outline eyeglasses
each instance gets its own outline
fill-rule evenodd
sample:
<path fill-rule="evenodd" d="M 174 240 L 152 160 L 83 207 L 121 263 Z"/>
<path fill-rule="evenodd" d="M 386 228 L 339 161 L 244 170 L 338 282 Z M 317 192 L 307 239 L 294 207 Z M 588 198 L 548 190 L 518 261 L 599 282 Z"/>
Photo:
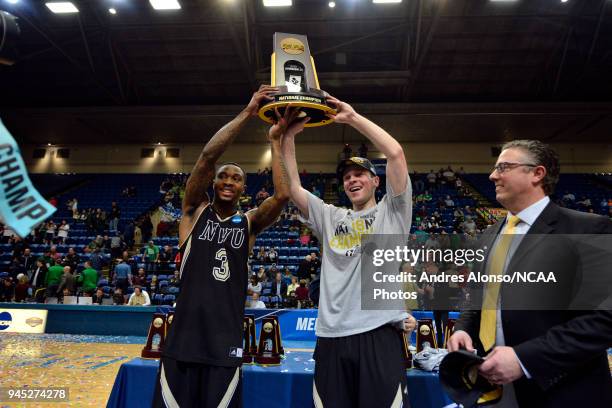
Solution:
<path fill-rule="evenodd" d="M 506 162 L 500 162 L 493 167 L 493 171 L 497 171 L 500 175 L 501 174 L 509 170 L 522 166 L 532 167 L 536 167 L 539 165 L 526 163 Z"/>

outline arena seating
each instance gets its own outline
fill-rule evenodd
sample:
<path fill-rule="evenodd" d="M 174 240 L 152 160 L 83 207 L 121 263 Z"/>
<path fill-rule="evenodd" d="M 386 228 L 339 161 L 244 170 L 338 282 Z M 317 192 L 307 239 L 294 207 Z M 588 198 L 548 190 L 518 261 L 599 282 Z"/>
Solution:
<path fill-rule="evenodd" d="M 556 202 L 562 202 L 562 197 L 566 191 L 575 195 L 575 202 L 563 202 L 566 207 L 579 210 L 587 210 L 586 208 L 575 203 L 586 197 L 591 200 L 593 211 L 604 215 L 608 215 L 608 208 L 603 208 L 599 205 L 602 199 L 609 200 L 612 196 L 612 182 L 606 179 L 606 176 L 595 176 L 591 174 L 561 174 L 557 185 L 555 193 L 552 197 Z M 496 206 L 499 206 L 495 198 L 495 189 L 489 178 L 489 174 L 468 174 L 463 177 L 469 183 L 492 203 Z"/>

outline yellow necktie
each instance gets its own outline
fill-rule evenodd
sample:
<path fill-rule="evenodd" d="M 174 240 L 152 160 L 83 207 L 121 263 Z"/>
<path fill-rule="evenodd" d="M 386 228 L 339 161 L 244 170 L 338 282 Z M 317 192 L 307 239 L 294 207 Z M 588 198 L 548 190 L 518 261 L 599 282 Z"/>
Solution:
<path fill-rule="evenodd" d="M 489 350 L 495 345 L 496 331 L 496 326 L 497 306 L 499 294 L 500 282 L 488 282 L 486 286 L 481 312 L 480 330 L 479 336 L 485 351 Z M 521 220 L 516 216 L 510 216 L 507 221 L 506 225 L 499 238 L 490 262 L 489 275 L 503 275 L 505 263 L 516 226 Z"/>

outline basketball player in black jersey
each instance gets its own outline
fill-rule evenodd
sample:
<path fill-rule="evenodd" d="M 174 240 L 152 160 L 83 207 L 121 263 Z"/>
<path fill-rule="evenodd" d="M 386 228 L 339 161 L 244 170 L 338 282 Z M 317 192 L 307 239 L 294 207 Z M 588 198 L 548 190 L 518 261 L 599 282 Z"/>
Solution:
<path fill-rule="evenodd" d="M 238 211 L 238 201 L 246 186 L 246 173 L 235 163 L 222 164 L 215 172 L 215 163 L 251 117 L 256 116 L 259 105 L 269 100 L 278 88 L 263 85 L 253 96 L 246 108 L 214 135 L 205 146 L 187 182 L 182 208 L 183 214 L 179 228 L 179 238 L 182 263 L 180 268 L 181 292 L 161 360 L 153 407 L 242 407 L 241 379 L 242 347 L 242 333 L 245 299 L 249 274 L 247 260 L 257 234 L 276 221 L 289 197 L 287 172 L 280 155 L 280 137 L 295 121 L 297 110 L 288 109 L 283 117 L 277 116 L 277 123 L 270 128 L 268 139 L 271 145 L 274 194 L 263 202 L 259 207 L 244 214 Z M 210 201 L 206 190 L 212 184 L 214 199 Z"/>

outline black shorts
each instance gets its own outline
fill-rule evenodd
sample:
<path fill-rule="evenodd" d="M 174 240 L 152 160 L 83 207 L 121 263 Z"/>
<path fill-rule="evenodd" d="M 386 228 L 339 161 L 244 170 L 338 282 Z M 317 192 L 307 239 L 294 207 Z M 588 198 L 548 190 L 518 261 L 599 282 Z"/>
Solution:
<path fill-rule="evenodd" d="M 403 360 L 403 353 L 400 332 L 390 325 L 385 325 L 370 331 L 350 336 L 333 338 L 318 337 L 314 355 L 315 369 L 313 392 L 314 405 L 316 408 L 327 407 L 339 408 L 346 407 L 371 407 L 375 408 L 398 407 L 409 407 L 406 372 Z"/>
<path fill-rule="evenodd" d="M 160 361 L 152 408 L 197 407 L 205 408 L 210 407 L 229 407 L 242 408 L 242 372 L 240 367 L 225 367 L 178 361 L 164 357 Z"/>

